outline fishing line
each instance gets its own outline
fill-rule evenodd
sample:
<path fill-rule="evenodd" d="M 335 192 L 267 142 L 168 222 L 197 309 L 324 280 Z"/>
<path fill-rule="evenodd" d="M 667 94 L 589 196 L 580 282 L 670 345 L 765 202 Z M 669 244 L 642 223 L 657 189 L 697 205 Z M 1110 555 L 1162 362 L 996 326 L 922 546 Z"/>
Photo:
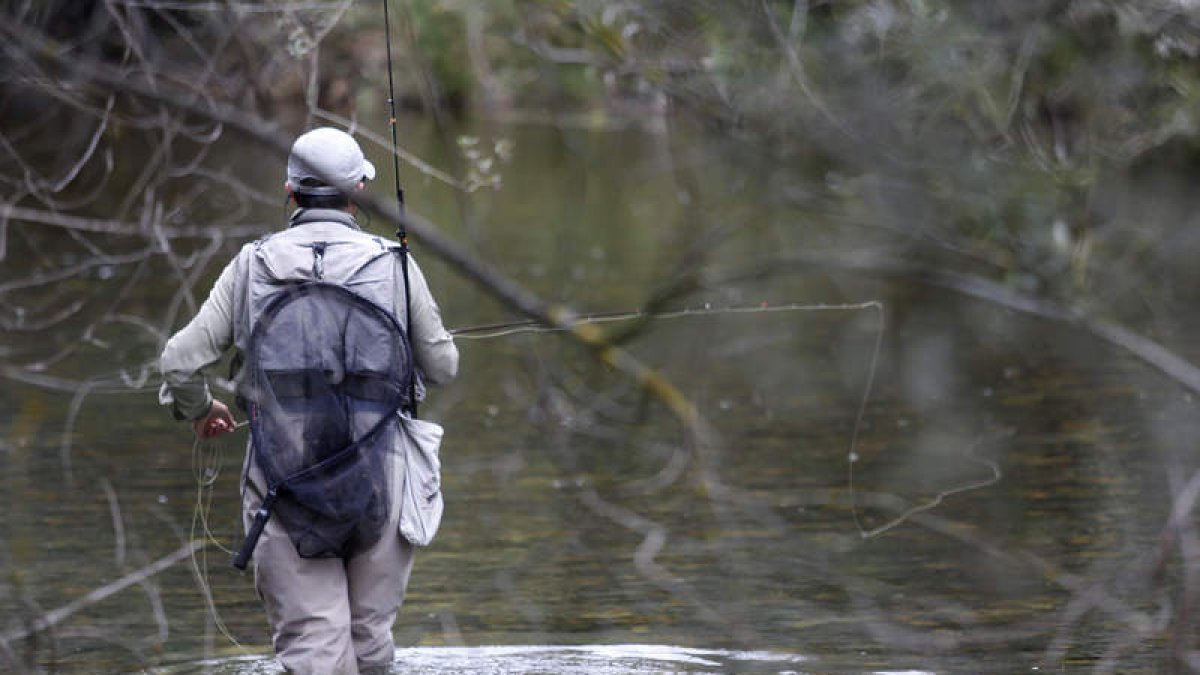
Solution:
<path fill-rule="evenodd" d="M 874 538 L 902 524 L 917 514 L 937 508 L 946 498 L 956 494 L 985 488 L 994 484 L 1001 480 L 1003 475 L 996 462 L 977 456 L 974 452 L 983 439 L 977 439 L 964 453 L 966 457 L 989 468 L 991 473 L 990 477 L 974 481 L 938 492 L 934 497 L 903 512 L 898 516 L 883 524 L 868 530 L 863 527 L 856 504 L 854 504 L 853 479 L 853 467 L 857 458 L 852 456 L 849 464 L 852 507 L 855 522 L 863 539 Z"/>
<path fill-rule="evenodd" d="M 885 317 L 881 302 L 878 306 L 879 327 L 877 331 L 863 394 L 860 400 L 851 434 L 850 442 L 846 457 L 847 465 L 847 488 L 851 504 L 852 518 L 861 535 L 864 539 L 869 537 L 862 526 L 858 509 L 854 481 L 854 468 L 859 458 L 857 451 L 858 442 L 872 389 L 881 351 L 884 331 Z"/>
<path fill-rule="evenodd" d="M 196 534 L 196 525 L 199 524 L 205 539 L 223 551 L 232 555 L 234 552 L 222 545 L 210 527 L 208 517 L 211 510 L 214 487 L 223 469 L 225 461 L 227 439 L 222 439 L 223 435 L 207 439 L 196 437 L 193 445 L 192 462 L 193 475 L 197 485 L 196 501 L 193 516 L 193 538 Z M 235 424 L 234 430 L 247 426 L 248 420 Z"/>
<path fill-rule="evenodd" d="M 227 448 L 232 437 L 227 433 L 204 440 L 197 436 L 194 441 L 192 452 L 192 468 L 197 488 L 190 534 L 192 541 L 197 540 L 197 530 L 202 531 L 204 539 L 229 555 L 235 552 L 226 547 L 218 540 L 209 523 L 209 515 L 212 506 L 215 485 L 224 467 Z M 191 565 L 208 612 L 215 628 L 236 648 L 247 654 L 252 653 L 234 637 L 221 617 L 212 594 L 209 579 L 207 559 L 207 546 L 193 551 L 190 557 Z M 235 424 L 234 430 L 247 426 L 248 419 Z M 198 554 L 204 557 L 198 560 Z"/>
<path fill-rule="evenodd" d="M 977 456 L 974 452 L 979 440 L 966 451 L 967 458 L 989 468 L 989 477 L 940 491 L 930 499 L 904 510 L 901 514 L 881 525 L 871 528 L 864 526 L 855 479 L 855 468 L 860 459 L 857 451 L 874 385 L 885 332 L 885 311 L 882 301 L 871 300 L 866 302 L 837 304 L 817 303 L 813 304 L 793 303 L 778 305 L 765 304 L 723 307 L 713 307 L 707 303 L 700 307 L 660 312 L 629 311 L 585 315 L 576 319 L 572 324 L 617 322 L 636 320 L 662 320 L 731 314 L 753 314 L 787 312 L 852 311 L 871 310 L 877 313 L 878 319 L 863 391 L 858 403 L 846 456 L 847 470 L 846 484 L 851 506 L 852 519 L 862 539 L 869 539 L 879 536 L 911 519 L 915 515 L 936 508 L 947 498 L 956 494 L 988 487 L 1002 479 L 1002 472 L 995 462 Z M 484 340 L 524 333 L 541 333 L 560 332 L 569 329 L 544 325 L 532 320 L 515 321 L 454 329 L 449 332 L 457 339 Z"/>
<path fill-rule="evenodd" d="M 881 324 L 872 356 L 866 388 L 857 413 L 847 457 L 847 485 L 851 506 L 852 517 L 861 538 L 865 540 L 877 537 L 903 524 L 917 514 L 934 509 L 950 496 L 961 493 L 985 488 L 994 484 L 1001 480 L 1003 475 L 997 463 L 977 456 L 974 451 L 980 444 L 982 439 L 977 439 L 964 453 L 967 458 L 990 469 L 992 476 L 940 491 L 931 498 L 907 509 L 894 518 L 869 530 L 864 526 L 859 508 L 855 483 L 855 467 L 859 459 L 856 449 L 881 348 L 883 330 Z"/>
<path fill-rule="evenodd" d="M 619 322 L 639 319 L 652 320 L 663 320 L 702 316 L 714 316 L 726 314 L 748 314 L 804 311 L 808 312 L 829 311 L 854 311 L 872 309 L 877 310 L 881 315 L 880 338 L 882 334 L 882 322 L 883 304 L 879 301 L 872 300 L 860 303 L 830 304 L 821 303 L 813 304 L 792 303 L 780 305 L 770 305 L 766 304 L 722 307 L 713 307 L 707 303 L 701 307 L 659 312 L 631 311 L 583 315 L 575 319 L 572 324 Z M 523 333 L 539 333 L 560 332 L 569 329 L 544 325 L 533 320 L 524 320 L 513 322 L 491 324 L 453 329 L 449 331 L 455 338 L 475 340 L 488 339 Z"/>

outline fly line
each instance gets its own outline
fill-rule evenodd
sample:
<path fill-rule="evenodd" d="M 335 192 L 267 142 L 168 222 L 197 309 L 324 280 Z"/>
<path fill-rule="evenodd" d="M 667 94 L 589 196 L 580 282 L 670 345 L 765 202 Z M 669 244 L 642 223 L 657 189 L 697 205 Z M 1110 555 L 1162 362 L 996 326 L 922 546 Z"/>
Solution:
<path fill-rule="evenodd" d="M 981 441 L 977 441 L 963 453 L 970 460 L 987 468 L 989 476 L 941 490 L 931 497 L 918 503 L 901 506 L 900 498 L 883 500 L 896 503 L 899 514 L 880 525 L 868 527 L 864 522 L 860 508 L 861 497 L 856 482 L 855 468 L 861 460 L 858 450 L 868 407 L 873 391 L 885 334 L 885 306 L 879 299 L 852 303 L 800 303 L 743 305 L 718 307 L 710 303 L 683 309 L 651 312 L 639 310 L 581 315 L 574 323 L 602 324 L 635 321 L 662 321 L 728 315 L 746 315 L 795 312 L 873 312 L 877 319 L 865 381 L 858 400 L 846 453 L 846 488 L 855 527 L 862 539 L 875 538 L 910 520 L 915 515 L 934 509 L 950 496 L 991 486 L 1002 478 L 1002 473 L 997 463 L 978 456 L 975 451 Z M 521 334 L 562 332 L 568 328 L 547 326 L 531 319 L 466 327 L 450 330 L 455 339 L 472 340 L 486 340 Z"/>

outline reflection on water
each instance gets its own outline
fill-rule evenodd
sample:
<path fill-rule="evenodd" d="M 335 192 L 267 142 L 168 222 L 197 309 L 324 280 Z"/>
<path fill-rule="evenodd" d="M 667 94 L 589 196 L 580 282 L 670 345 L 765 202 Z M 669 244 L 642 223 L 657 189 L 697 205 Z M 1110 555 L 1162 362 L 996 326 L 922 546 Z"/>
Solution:
<path fill-rule="evenodd" d="M 778 653 L 699 649 L 660 645 L 629 644 L 623 645 L 541 646 L 508 646 L 412 648 L 399 650 L 393 670 L 412 675 L 435 675 L 461 673 L 488 673 L 494 675 L 520 675 L 532 673 L 552 673 L 558 675 L 637 675 L 669 672 L 681 675 L 705 673 L 787 674 L 796 673 L 809 659 L 803 656 Z M 150 671 L 162 675 L 180 675 L 203 672 L 215 675 L 265 675 L 283 672 L 272 659 L 257 657 L 242 657 L 185 664 Z"/>

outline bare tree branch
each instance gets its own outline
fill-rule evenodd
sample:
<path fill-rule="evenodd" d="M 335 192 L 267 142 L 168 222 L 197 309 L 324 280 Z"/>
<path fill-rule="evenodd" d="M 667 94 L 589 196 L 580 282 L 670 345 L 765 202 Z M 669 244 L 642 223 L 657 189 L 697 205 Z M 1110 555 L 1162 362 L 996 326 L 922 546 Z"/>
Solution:
<path fill-rule="evenodd" d="M 0 633 L 0 644 L 5 645 L 25 638 L 35 633 L 51 629 L 81 610 L 100 602 L 126 589 L 166 570 L 191 556 L 204 547 L 205 541 L 193 541 L 185 544 L 174 551 L 151 563 L 114 581 L 97 588 L 80 597 L 60 607 L 43 614 L 33 621 L 29 627 L 10 630 Z"/>
<path fill-rule="evenodd" d="M 429 221 L 410 213 L 401 214 L 396 206 L 368 193 L 362 193 L 355 198 L 361 208 L 391 222 L 400 223 L 421 241 L 422 247 L 440 258 L 481 289 L 515 310 L 546 325 L 562 329 L 573 339 L 589 348 L 604 363 L 626 374 L 660 400 L 691 430 L 699 430 L 702 425 L 700 415 L 692 403 L 668 381 L 628 352 L 613 345 L 596 326 L 577 322 L 578 313 L 568 307 L 547 303 L 445 236 Z M 86 86 L 102 92 L 121 91 L 233 129 L 284 158 L 290 151 L 291 137 L 276 126 L 247 111 L 233 108 L 211 100 L 202 103 L 195 94 L 169 92 L 163 87 L 139 81 L 102 63 L 71 60 L 54 52 L 44 42 L 7 27 L 2 30 L 15 42 L 24 46 L 32 53 L 42 55 L 46 65 Z"/>

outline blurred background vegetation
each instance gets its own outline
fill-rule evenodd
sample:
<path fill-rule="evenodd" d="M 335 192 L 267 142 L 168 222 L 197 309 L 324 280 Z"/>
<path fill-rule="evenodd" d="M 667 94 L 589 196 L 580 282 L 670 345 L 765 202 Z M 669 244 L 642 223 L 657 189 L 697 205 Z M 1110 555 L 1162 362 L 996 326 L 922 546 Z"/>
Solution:
<path fill-rule="evenodd" d="M 667 130 L 670 125 L 696 125 L 727 137 L 740 151 L 720 159 L 765 187 L 762 198 L 791 226 L 775 229 L 782 242 L 763 242 L 768 250 L 801 246 L 805 220 L 842 221 L 861 236 L 854 244 L 888 247 L 883 256 L 947 266 L 1136 322 L 1153 332 L 1153 315 L 1196 281 L 1191 261 L 1176 254 L 1193 246 L 1190 177 L 1196 160 L 1200 43 L 1197 9 L 1187 0 L 1034 0 L 1018 3 L 924 0 L 591 2 L 584 0 L 413 0 L 394 4 L 399 105 L 445 119 L 488 118 Z M 11 29 L 32 28 L 96 58 L 154 65 L 179 78 L 204 76 L 206 94 L 294 126 L 297 100 L 336 114 L 358 120 L 360 110 L 375 111 L 386 67 L 380 2 L 212 2 L 206 11 L 153 0 L 116 2 L 109 13 L 98 0 L 64 2 L 23 0 L 9 7 Z M 6 117 L 35 113 L 11 94 L 5 100 Z M 9 88 L 29 86 L 9 71 Z"/>
<path fill-rule="evenodd" d="M 878 255 L 946 266 L 1147 326 L 1197 281 L 1190 256 L 1196 245 L 1191 183 L 1197 159 L 1200 17 L 1194 4 L 1181 1 L 1039 0 L 1019 3 L 876 0 L 869 2 L 411 2 L 403 10 L 415 36 L 407 45 L 410 103 L 451 113 L 558 118 L 571 115 L 593 124 L 662 125 L 669 115 L 727 135 L 739 148 L 737 169 L 768 187 L 762 198 L 792 223 L 766 250 L 813 246 L 802 239 L 805 220 L 841 221 L 860 234 L 852 244 L 889 247 Z M 349 71 L 364 77 L 380 68 L 377 55 Z M 369 8 L 358 15 L 366 27 L 377 23 Z"/>

